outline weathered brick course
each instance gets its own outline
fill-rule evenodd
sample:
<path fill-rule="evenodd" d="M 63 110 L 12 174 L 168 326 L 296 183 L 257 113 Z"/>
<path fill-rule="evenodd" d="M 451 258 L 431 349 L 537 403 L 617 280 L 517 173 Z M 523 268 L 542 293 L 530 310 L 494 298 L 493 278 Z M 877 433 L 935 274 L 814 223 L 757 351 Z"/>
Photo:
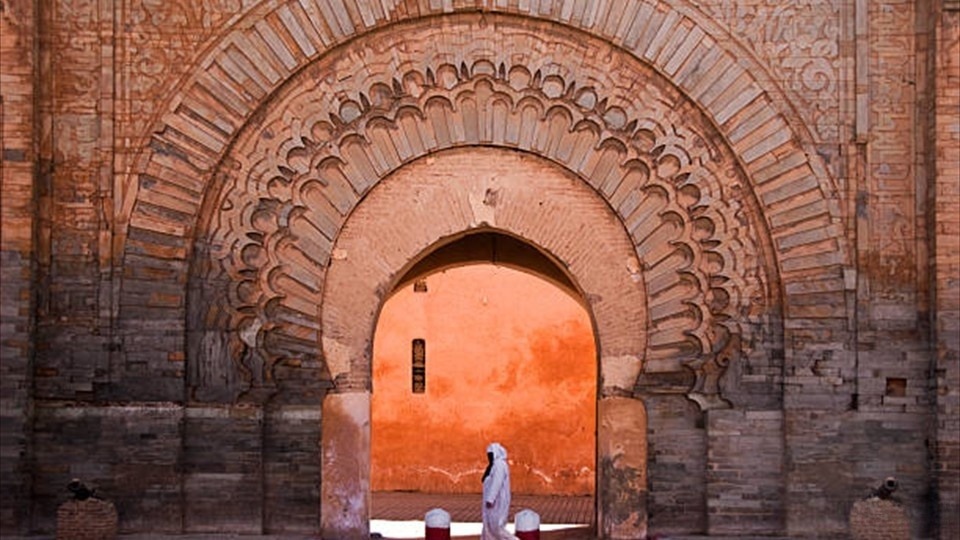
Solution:
<path fill-rule="evenodd" d="M 850 530 L 851 538 L 855 540 L 902 540 L 913 538 L 910 532 L 909 519 L 903 507 L 892 501 L 872 498 L 855 502 L 850 513 Z"/>
<path fill-rule="evenodd" d="M 116 509 L 112 503 L 97 499 L 87 499 L 82 501 L 72 500 L 61 504 L 57 511 L 57 527 L 56 536 L 57 540 L 111 540 L 116 538 L 118 527 L 118 519 Z"/>
<path fill-rule="evenodd" d="M 644 400 L 648 410 L 649 494 L 648 505 L 651 532 L 674 531 L 678 533 L 699 533 L 707 530 L 707 484 L 706 480 L 707 438 L 704 420 L 694 404 L 682 396 L 651 396 Z"/>
<path fill-rule="evenodd" d="M 39 72 L 37 10 L 33 2 L 10 2 L 0 14 L 0 149 L 0 275 L 0 428 L 0 486 L 0 530 L 26 532 L 30 525 L 29 506 L 25 503 L 31 491 L 31 474 L 27 457 L 31 454 L 32 362 L 35 345 L 36 246 L 35 239 L 37 148 L 38 118 L 35 105 Z"/>

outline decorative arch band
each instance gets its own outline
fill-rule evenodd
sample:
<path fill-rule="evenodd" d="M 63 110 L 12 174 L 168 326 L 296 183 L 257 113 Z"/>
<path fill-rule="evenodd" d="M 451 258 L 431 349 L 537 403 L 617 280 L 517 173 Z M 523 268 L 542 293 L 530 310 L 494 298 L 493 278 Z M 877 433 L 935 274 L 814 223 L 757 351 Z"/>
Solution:
<path fill-rule="evenodd" d="M 233 167 L 221 171 L 219 197 L 206 202 L 208 223 L 195 267 L 210 269 L 203 281 L 223 284 L 195 305 L 216 306 L 199 320 L 221 320 L 218 330 L 232 330 L 233 359 L 252 385 L 270 385 L 278 365 L 323 361 L 313 356 L 320 337 L 312 311 L 321 301 L 325 271 L 342 224 L 375 184 L 405 164 L 445 149 L 467 146 L 500 146 L 542 156 L 587 182 L 609 206 L 629 235 L 640 263 L 636 271 L 647 292 L 648 344 L 644 359 L 649 369 L 676 372 L 688 367 L 697 375 L 689 395 L 706 407 L 724 406 L 717 383 L 739 335 L 754 333 L 767 300 L 770 277 L 756 239 L 764 236 L 743 173 L 694 107 L 654 86 L 634 89 L 630 97 L 603 94 L 594 87 L 580 85 L 555 68 L 512 65 L 482 57 L 468 63 L 428 65 L 424 70 L 384 70 L 363 89 L 344 90 L 317 78 L 280 97 L 252 130 L 240 137 L 228 156 Z"/>
<path fill-rule="evenodd" d="M 671 371 L 687 365 L 698 374 L 690 395 L 706 406 L 722 405 L 717 384 L 733 342 L 748 347 L 763 303 L 778 310 L 783 290 L 776 275 L 821 275 L 827 289 L 843 294 L 839 269 L 846 259 L 828 179 L 808 157 L 773 100 L 708 37 L 682 16 L 670 18 L 693 41 L 661 43 L 654 59 L 585 35 L 589 48 L 548 22 L 532 33 L 510 17 L 487 14 L 409 23 L 403 51 L 389 44 L 389 33 L 359 42 L 286 75 L 274 77 L 239 57 L 217 59 L 179 101 L 145 152 L 131 206 L 124 264 L 165 266 L 167 260 L 190 260 L 196 277 L 191 283 L 191 329 L 231 329 L 230 344 L 194 337 L 189 350 L 233 358 L 242 375 L 216 374 L 217 378 L 268 386 L 277 366 L 290 361 L 313 367 L 323 378 L 323 361 L 316 356 L 315 300 L 322 290 L 324 266 L 339 226 L 371 186 L 390 171 L 430 152 L 465 145 L 505 146 L 543 156 L 584 179 L 607 200 L 634 239 L 648 296 L 651 334 L 646 360 L 648 369 Z M 214 310 L 200 314 L 195 299 L 209 299 Z"/>

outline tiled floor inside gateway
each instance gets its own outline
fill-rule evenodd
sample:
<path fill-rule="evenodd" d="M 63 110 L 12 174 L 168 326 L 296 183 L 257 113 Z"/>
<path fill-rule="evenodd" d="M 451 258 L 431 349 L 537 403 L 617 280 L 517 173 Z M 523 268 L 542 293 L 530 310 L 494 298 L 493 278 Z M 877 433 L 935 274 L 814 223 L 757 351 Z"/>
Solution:
<path fill-rule="evenodd" d="M 424 533 L 424 520 L 426 512 L 434 508 L 442 508 L 451 515 L 451 536 L 464 539 L 479 538 L 481 505 L 480 494 L 435 494 L 411 492 L 376 492 L 372 494 L 371 509 L 372 518 L 371 531 L 386 539 L 422 538 Z M 513 494 L 510 511 L 511 521 L 516 512 L 526 509 L 534 510 L 540 517 L 542 538 L 546 540 L 574 540 L 593 538 L 591 523 L 594 513 L 593 497 L 548 496 Z"/>
<path fill-rule="evenodd" d="M 456 540 L 479 540 L 480 522 L 480 494 L 459 495 L 406 492 L 373 492 L 371 501 L 372 511 L 371 531 L 384 540 L 423 539 L 425 532 L 424 518 L 427 511 L 440 507 L 451 514 L 451 536 Z M 594 514 L 594 499 L 590 497 L 538 496 L 518 494 L 512 494 L 510 516 L 512 532 L 512 520 L 517 511 L 528 508 L 538 513 L 541 519 L 541 540 L 595 540 L 595 532 L 591 524 Z M 664 540 L 784 540 L 789 537 L 760 537 L 748 535 L 726 536 L 679 535 L 665 534 L 651 530 L 649 538 Z"/>
<path fill-rule="evenodd" d="M 374 519 L 405 520 L 423 520 L 426 512 L 434 508 L 442 508 L 451 514 L 451 521 L 480 521 L 481 505 L 481 494 L 436 494 L 413 492 L 373 492 L 371 514 Z M 588 524 L 593 520 L 593 497 L 551 496 L 512 494 L 510 516 L 523 509 L 530 509 L 539 514 L 542 523 L 561 523 Z"/>

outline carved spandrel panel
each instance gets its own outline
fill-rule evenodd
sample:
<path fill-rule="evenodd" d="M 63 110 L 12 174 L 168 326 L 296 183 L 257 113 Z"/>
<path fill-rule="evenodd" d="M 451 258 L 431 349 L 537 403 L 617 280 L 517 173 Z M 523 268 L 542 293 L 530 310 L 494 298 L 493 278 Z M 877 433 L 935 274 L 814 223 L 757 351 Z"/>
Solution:
<path fill-rule="evenodd" d="M 753 0 L 746 2 L 700 2 L 699 6 L 727 29 L 735 39 L 745 42 L 768 67 L 780 86 L 789 92 L 798 105 L 797 112 L 811 126 L 821 141 L 836 142 L 840 136 L 841 66 L 840 45 L 842 20 L 839 3 L 828 0 L 809 0 L 785 2 L 774 0 Z"/>
<path fill-rule="evenodd" d="M 199 54 L 203 51 L 207 42 L 221 35 L 229 23 L 264 1 L 262 0 L 124 0 L 122 7 L 117 7 L 117 67 L 117 109 L 116 140 L 121 141 L 125 139 L 139 140 L 148 136 L 151 125 L 167 105 L 165 101 L 170 90 L 175 88 L 181 79 L 195 69 Z"/>

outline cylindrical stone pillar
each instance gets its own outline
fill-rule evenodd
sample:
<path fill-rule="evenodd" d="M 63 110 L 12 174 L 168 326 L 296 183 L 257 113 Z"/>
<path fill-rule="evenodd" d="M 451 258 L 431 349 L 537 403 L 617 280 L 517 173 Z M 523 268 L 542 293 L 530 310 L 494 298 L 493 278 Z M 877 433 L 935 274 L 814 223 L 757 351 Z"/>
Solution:
<path fill-rule="evenodd" d="M 515 527 L 516 537 L 520 540 L 540 540 L 540 516 L 532 510 L 528 509 L 523 509 L 515 515 Z"/>
<path fill-rule="evenodd" d="M 425 540 L 450 540 L 451 536 L 450 529 L 450 514 L 444 510 L 439 508 L 435 508 L 427 512 L 425 516 Z"/>

